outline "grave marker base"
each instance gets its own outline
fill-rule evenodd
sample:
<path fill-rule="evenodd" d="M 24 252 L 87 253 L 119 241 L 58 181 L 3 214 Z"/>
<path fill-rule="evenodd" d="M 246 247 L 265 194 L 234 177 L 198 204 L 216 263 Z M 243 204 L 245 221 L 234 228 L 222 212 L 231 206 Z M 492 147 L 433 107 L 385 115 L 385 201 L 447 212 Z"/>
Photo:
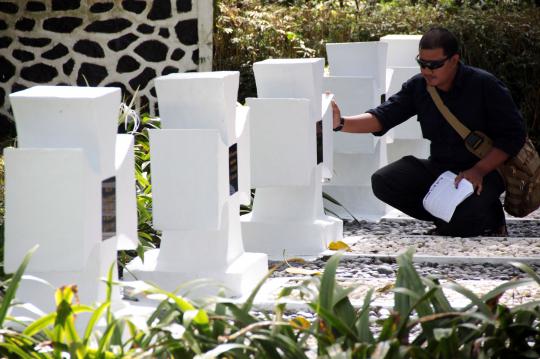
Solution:
<path fill-rule="evenodd" d="M 216 282 L 228 288 L 225 295 L 232 296 L 241 296 L 250 292 L 253 288 L 266 274 L 268 270 L 268 262 L 267 255 L 263 253 L 245 253 L 242 241 L 239 214 L 239 194 L 237 193 L 228 198 L 221 211 L 221 227 L 217 230 L 166 230 L 162 231 L 161 246 L 159 250 L 152 250 L 145 253 L 144 264 L 138 256 L 127 265 L 129 280 L 138 279 L 153 283 L 166 290 L 171 291 L 189 281 L 204 278 L 210 279 L 214 284 L 212 288 L 204 288 L 193 293 L 194 297 L 218 293 Z M 130 271 L 134 276 L 129 276 Z"/>
<path fill-rule="evenodd" d="M 247 251 L 257 251 L 267 253 L 271 260 L 280 260 L 291 257 L 312 257 L 317 256 L 323 251 L 327 249 L 327 245 L 332 241 L 342 240 L 343 230 L 343 222 L 339 219 L 328 216 L 322 216 L 310 222 L 261 221 L 253 221 L 251 213 L 241 217 L 242 225 L 242 232 L 244 240 L 244 245 Z"/>
<path fill-rule="evenodd" d="M 319 165 L 312 171 L 310 185 L 306 186 L 272 187 L 257 188 L 251 213 L 240 217 L 244 244 L 247 251 L 263 252 L 268 254 L 271 259 L 283 259 L 283 251 L 286 257 L 297 256 L 317 256 L 324 250 L 331 241 L 341 240 L 343 236 L 343 222 L 339 219 L 325 215 L 322 200 L 322 185 L 321 181 L 323 166 Z"/>
<path fill-rule="evenodd" d="M 57 288 L 69 285 L 77 285 L 78 303 L 86 305 L 105 302 L 106 298 L 107 288 L 105 281 L 109 268 L 113 264 L 113 282 L 118 281 L 116 261 L 116 252 L 117 242 L 114 237 L 95 245 L 90 254 L 92 259 L 82 271 L 57 271 L 43 272 L 27 271 L 19 284 L 16 294 L 16 302 L 21 303 L 28 303 L 45 313 L 56 311 L 56 307 L 54 294 Z M 24 306 L 13 306 L 9 315 L 16 317 L 21 316 L 35 320 L 40 317 L 39 313 L 30 311 Z M 120 290 L 118 286 L 112 286 L 111 307 L 122 307 Z M 90 316 L 77 319 L 76 326 L 79 333 L 83 333 Z"/>
<path fill-rule="evenodd" d="M 126 272 L 126 280 L 142 280 L 156 285 L 164 290 L 173 291 L 181 286 L 187 286 L 184 288 L 189 288 L 189 282 L 197 279 L 209 279 L 210 284 L 201 288 L 197 287 L 194 291 L 189 294 L 190 297 L 198 297 L 208 295 L 217 295 L 221 287 L 226 288 L 225 295 L 234 297 L 248 295 L 257 284 L 266 274 L 268 270 L 267 254 L 259 253 L 243 253 L 225 268 L 219 271 L 193 267 L 189 268 L 184 268 L 183 271 L 166 271 L 157 269 L 158 265 L 159 250 L 146 251 L 144 263 L 138 257 L 128 265 L 129 272 Z M 204 256 L 204 253 L 194 254 L 195 255 Z M 134 277 L 129 273 L 130 271 Z"/>

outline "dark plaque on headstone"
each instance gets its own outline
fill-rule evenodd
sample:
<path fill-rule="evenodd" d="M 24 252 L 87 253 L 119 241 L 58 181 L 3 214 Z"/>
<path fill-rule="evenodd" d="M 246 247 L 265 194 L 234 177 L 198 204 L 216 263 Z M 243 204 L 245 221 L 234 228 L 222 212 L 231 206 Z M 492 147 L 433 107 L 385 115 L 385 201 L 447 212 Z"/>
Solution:
<path fill-rule="evenodd" d="M 106 240 L 116 235 L 116 179 L 114 176 L 102 181 L 102 241 Z"/>
<path fill-rule="evenodd" d="M 381 104 L 385 102 L 386 100 L 386 94 L 381 94 L 380 96 L 380 100 Z"/>
<path fill-rule="evenodd" d="M 238 191 L 238 161 L 237 144 L 233 144 L 233 145 L 229 147 L 229 175 L 230 191 L 230 195 L 232 195 Z"/>
<path fill-rule="evenodd" d="M 319 164 L 323 162 L 323 137 L 322 124 L 322 120 L 316 122 L 316 142 L 317 150 L 317 164 Z"/>

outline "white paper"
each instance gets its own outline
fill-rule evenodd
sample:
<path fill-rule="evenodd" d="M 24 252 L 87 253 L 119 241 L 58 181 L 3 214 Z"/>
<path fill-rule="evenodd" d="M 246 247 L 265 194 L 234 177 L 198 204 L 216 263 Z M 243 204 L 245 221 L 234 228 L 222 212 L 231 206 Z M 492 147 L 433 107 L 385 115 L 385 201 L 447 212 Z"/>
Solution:
<path fill-rule="evenodd" d="M 474 192 L 473 184 L 464 178 L 459 183 L 458 187 L 456 189 L 454 182 L 457 175 L 450 171 L 446 171 L 437 178 L 424 198 L 423 203 L 424 208 L 433 215 L 449 223 L 457 206 L 464 200 Z"/>

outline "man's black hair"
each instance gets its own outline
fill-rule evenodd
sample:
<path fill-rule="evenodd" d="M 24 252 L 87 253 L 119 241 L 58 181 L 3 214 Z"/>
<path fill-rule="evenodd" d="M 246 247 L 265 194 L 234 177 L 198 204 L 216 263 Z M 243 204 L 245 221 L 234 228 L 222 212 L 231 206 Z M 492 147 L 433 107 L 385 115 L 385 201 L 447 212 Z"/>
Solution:
<path fill-rule="evenodd" d="M 444 28 L 440 27 L 433 27 L 426 32 L 422 37 L 419 44 L 419 49 L 431 49 L 442 48 L 444 52 L 445 56 L 449 57 L 459 52 L 459 44 L 457 38 L 448 30 Z"/>

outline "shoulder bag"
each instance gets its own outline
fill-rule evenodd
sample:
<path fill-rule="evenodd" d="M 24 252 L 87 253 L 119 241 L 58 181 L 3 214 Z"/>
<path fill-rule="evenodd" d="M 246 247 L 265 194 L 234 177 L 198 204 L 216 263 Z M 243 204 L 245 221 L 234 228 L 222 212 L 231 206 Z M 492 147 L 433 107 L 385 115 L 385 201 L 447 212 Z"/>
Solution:
<path fill-rule="evenodd" d="M 524 145 L 516 156 L 510 158 L 502 165 L 498 169 L 504 180 L 506 188 L 504 207 L 505 211 L 511 215 L 517 217 L 524 217 L 540 207 L 540 158 L 531 140 L 527 137 Z M 471 131 L 465 126 L 454 116 L 443 102 L 434 86 L 427 86 L 427 90 L 441 114 L 463 139 L 467 149 L 481 159 L 492 149 L 492 140 L 486 135 L 479 131 Z"/>

